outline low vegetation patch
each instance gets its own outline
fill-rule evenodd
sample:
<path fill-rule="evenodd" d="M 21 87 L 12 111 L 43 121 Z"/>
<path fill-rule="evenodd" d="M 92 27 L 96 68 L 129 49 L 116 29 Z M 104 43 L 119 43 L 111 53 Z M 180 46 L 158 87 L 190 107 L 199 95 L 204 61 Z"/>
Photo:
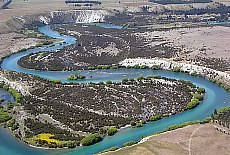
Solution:
<path fill-rule="evenodd" d="M 95 155 L 100 155 L 100 154 L 112 151 L 115 151 L 119 149 L 119 147 L 118 146 L 114 146 L 110 148 L 100 152 L 97 154 Z"/>
<path fill-rule="evenodd" d="M 190 122 L 185 122 L 181 124 L 177 124 L 169 126 L 164 130 L 164 132 L 174 130 L 180 128 L 182 128 L 189 125 L 200 123 L 200 121 L 188 121 Z"/>
<path fill-rule="evenodd" d="M 117 131 L 117 128 L 115 127 L 110 127 L 107 132 L 108 135 L 110 136 L 114 135 Z"/>
<path fill-rule="evenodd" d="M 11 119 L 11 117 L 9 113 L 5 111 L 3 110 L 5 109 L 0 108 L 0 123 L 2 123 L 6 122 Z"/>
<path fill-rule="evenodd" d="M 53 134 L 47 133 L 43 133 L 45 134 L 41 134 L 31 137 L 33 138 L 26 138 L 26 141 L 36 146 L 44 146 L 52 148 L 57 148 L 57 147 L 61 148 L 65 147 L 72 148 L 76 147 L 76 143 L 73 141 L 67 140 L 69 141 L 63 141 L 55 139 L 54 140 L 55 135 Z"/>
<path fill-rule="evenodd" d="M 85 79 L 86 77 L 82 75 L 74 74 L 71 75 L 67 77 L 68 80 L 72 80 Z"/>
<path fill-rule="evenodd" d="M 213 114 L 211 116 L 212 120 L 213 120 L 220 125 L 229 129 L 230 127 L 230 106 L 226 106 L 228 107 L 222 107 L 221 109 L 217 110 L 215 110 Z"/>
<path fill-rule="evenodd" d="M 125 143 L 124 142 L 123 147 L 129 146 L 131 146 L 138 143 L 134 141 L 130 141 Z"/>
<path fill-rule="evenodd" d="M 163 117 L 159 114 L 157 115 L 155 115 L 150 117 L 150 121 L 156 121 L 162 118 Z"/>
<path fill-rule="evenodd" d="M 82 145 L 85 146 L 93 145 L 94 144 L 101 141 L 102 139 L 101 135 L 99 133 L 96 133 L 92 134 L 82 139 L 81 142 Z"/>

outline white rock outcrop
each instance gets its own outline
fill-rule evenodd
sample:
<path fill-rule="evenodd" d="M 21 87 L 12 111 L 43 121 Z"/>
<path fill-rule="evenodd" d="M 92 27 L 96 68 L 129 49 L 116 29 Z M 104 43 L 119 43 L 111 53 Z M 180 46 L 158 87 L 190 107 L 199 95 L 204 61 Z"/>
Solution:
<path fill-rule="evenodd" d="M 39 21 L 45 24 L 56 23 L 87 23 L 104 22 L 105 17 L 112 14 L 111 12 L 104 10 L 72 10 L 68 11 L 53 11 L 48 14 L 40 15 L 39 17 Z"/>
<path fill-rule="evenodd" d="M 212 69 L 201 66 L 190 64 L 189 64 L 185 62 L 177 62 L 167 59 L 157 58 L 147 59 L 141 58 L 138 58 L 134 59 L 125 59 L 125 60 L 120 62 L 120 65 L 124 66 L 145 65 L 151 67 L 154 65 L 156 65 L 160 66 L 161 69 L 168 70 L 172 70 L 176 67 L 179 67 L 181 71 L 187 72 L 191 74 L 191 73 L 195 72 L 199 75 L 208 80 L 216 80 L 224 84 L 229 85 L 230 85 L 230 74 Z"/>

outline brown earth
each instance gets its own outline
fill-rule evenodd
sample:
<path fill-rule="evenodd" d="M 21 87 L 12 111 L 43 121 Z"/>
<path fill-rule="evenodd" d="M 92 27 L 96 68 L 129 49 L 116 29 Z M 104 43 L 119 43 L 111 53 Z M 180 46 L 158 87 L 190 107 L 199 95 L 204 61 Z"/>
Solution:
<path fill-rule="evenodd" d="M 16 52 L 20 49 L 24 48 L 28 48 L 35 45 L 39 42 L 39 39 L 29 38 L 25 36 L 22 34 L 20 34 L 12 32 L 13 33 L 1 34 L 0 35 L 0 58 L 9 55 L 10 53 L 14 53 Z"/>
<path fill-rule="evenodd" d="M 146 142 L 119 150 L 115 152 L 107 153 L 109 155 L 166 155 L 229 155 L 230 149 L 230 136 L 214 129 L 213 124 L 209 123 L 210 124 L 198 125 L 191 125 L 184 128 L 164 133 L 150 137 Z"/>
<path fill-rule="evenodd" d="M 14 16 L 19 16 L 31 14 L 36 14 L 48 11 L 65 10 L 67 10 L 71 8 L 63 2 L 65 1 L 63 0 L 52 0 L 52 2 L 47 2 L 47 0 L 14 0 L 12 4 L 10 6 L 9 4 L 9 9 L 4 10 L 0 10 L 0 23 L 2 23 Z M 96 6 L 91 9 L 97 8 L 108 9 L 115 10 L 113 9 L 120 10 L 125 10 L 133 12 L 137 11 L 143 6 L 151 6 L 151 10 L 155 10 L 163 8 L 162 7 L 170 9 L 182 9 L 191 8 L 191 6 L 197 8 L 202 7 L 206 7 L 206 5 L 210 5 L 208 4 L 198 4 L 178 5 L 171 4 L 169 5 L 162 5 L 154 3 L 148 2 L 148 0 L 100 0 L 102 3 L 102 5 Z M 214 0 L 214 2 L 217 2 L 222 3 L 226 5 L 230 5 L 230 0 Z M 84 8 L 82 9 L 88 9 L 86 8 L 82 7 Z M 213 4 L 209 4 L 212 6 Z"/>

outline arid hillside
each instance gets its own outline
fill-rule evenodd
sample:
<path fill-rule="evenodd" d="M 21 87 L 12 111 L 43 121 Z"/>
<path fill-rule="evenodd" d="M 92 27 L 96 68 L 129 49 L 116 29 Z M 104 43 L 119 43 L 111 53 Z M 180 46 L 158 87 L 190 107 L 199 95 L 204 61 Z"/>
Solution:
<path fill-rule="evenodd" d="M 203 125 L 194 125 L 188 126 L 184 128 L 161 134 L 152 136 L 149 140 L 140 144 L 130 147 L 125 148 L 114 152 L 106 153 L 109 155 L 140 155 L 138 154 L 147 155 L 202 155 L 215 155 L 219 154 L 224 155 L 229 155 L 230 149 L 230 145 L 229 143 L 230 139 L 230 135 L 225 134 L 215 129 L 213 124 L 205 124 Z"/>

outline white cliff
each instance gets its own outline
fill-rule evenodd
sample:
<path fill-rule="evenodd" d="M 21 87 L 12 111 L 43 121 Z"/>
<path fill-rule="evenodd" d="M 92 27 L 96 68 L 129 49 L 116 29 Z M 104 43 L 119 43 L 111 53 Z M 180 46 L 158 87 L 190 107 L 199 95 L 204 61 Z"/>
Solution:
<path fill-rule="evenodd" d="M 99 22 L 103 22 L 105 17 L 112 14 L 112 13 L 105 10 L 72 10 L 68 11 L 55 11 L 51 12 L 48 14 L 44 14 L 39 16 L 39 21 L 45 24 L 56 23 L 88 23 Z"/>
<path fill-rule="evenodd" d="M 28 88 L 29 87 L 24 84 L 20 82 L 16 81 L 11 81 L 5 77 L 3 72 L 0 72 L 0 81 L 3 82 L 8 85 L 12 88 L 17 90 L 17 91 L 21 92 L 21 93 L 23 96 L 30 95 Z"/>
<path fill-rule="evenodd" d="M 103 22 L 106 15 L 109 15 L 109 12 L 104 10 L 87 10 L 83 11 L 80 11 L 80 14 L 77 19 L 76 22 L 85 23 L 99 22 Z"/>
<path fill-rule="evenodd" d="M 154 65 L 156 65 L 160 66 L 161 69 L 168 70 L 172 70 L 176 67 L 179 67 L 181 71 L 187 72 L 190 74 L 194 72 L 206 79 L 211 80 L 216 80 L 224 84 L 229 85 L 230 85 L 230 74 L 212 69 L 201 66 L 190 64 L 183 62 L 177 62 L 167 59 L 156 58 L 148 59 L 140 58 L 137 58 L 133 59 L 125 59 L 125 60 L 120 62 L 120 65 L 125 66 L 144 65 L 151 67 Z"/>

